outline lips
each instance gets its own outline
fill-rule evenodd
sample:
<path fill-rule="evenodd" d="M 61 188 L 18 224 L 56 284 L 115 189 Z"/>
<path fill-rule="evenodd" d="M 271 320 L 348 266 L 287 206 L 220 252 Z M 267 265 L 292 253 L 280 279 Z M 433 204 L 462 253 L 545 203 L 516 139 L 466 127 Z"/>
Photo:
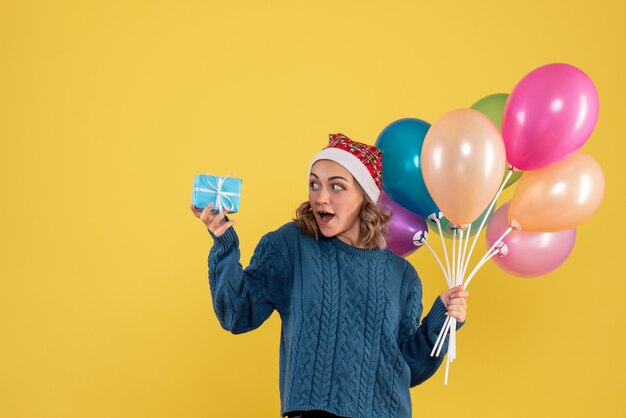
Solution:
<path fill-rule="evenodd" d="M 328 224 L 334 218 L 335 214 L 333 213 L 328 212 L 324 211 L 319 211 L 318 213 L 318 217 L 320 221 L 321 224 Z"/>

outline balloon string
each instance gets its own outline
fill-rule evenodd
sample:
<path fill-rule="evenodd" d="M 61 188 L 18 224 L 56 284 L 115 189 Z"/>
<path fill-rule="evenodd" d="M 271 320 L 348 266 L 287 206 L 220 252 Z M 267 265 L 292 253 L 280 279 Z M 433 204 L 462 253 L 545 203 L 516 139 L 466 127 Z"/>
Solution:
<path fill-rule="evenodd" d="M 462 252 L 462 246 L 464 234 L 464 230 L 460 230 L 460 235 L 458 249 L 458 257 L 456 271 L 456 278 L 455 287 L 459 285 L 461 280 L 461 278 L 460 274 L 462 269 L 461 270 Z"/>
<path fill-rule="evenodd" d="M 443 336 L 443 333 L 447 326 L 451 318 L 451 317 L 447 316 L 445 321 L 439 333 L 430 355 L 432 358 L 437 350 L 437 349 Z"/>
<path fill-rule="evenodd" d="M 485 215 L 482 220 L 479 228 L 475 236 L 467 258 L 466 263 L 463 270 L 467 270 L 468 265 L 477 241 L 479 235 L 483 228 L 485 223 L 499 196 L 503 190 L 505 185 L 513 174 L 513 169 L 509 167 L 509 172 L 502 182 L 500 187 L 498 191 L 492 201 Z"/>
<path fill-rule="evenodd" d="M 449 364 L 455 360 L 456 356 L 456 319 L 452 317 L 449 323 L 449 339 L 447 361 L 447 365 L 446 367 L 449 371 Z M 457 230 L 459 236 L 457 260 L 456 269 L 456 274 L 455 278 L 454 287 L 458 286 L 461 282 L 462 279 L 460 275 L 462 269 L 461 264 L 462 251 L 462 247 L 464 232 L 461 228 L 461 230 Z M 447 386 L 448 378 L 447 374 L 443 383 Z M 443 343 L 442 343 L 439 349 L 440 351 L 442 349 Z"/>
<path fill-rule="evenodd" d="M 445 339 L 449 331 L 451 333 L 455 331 L 456 327 L 456 320 L 453 316 L 448 316 L 445 321 L 441 329 L 437 339 L 433 348 L 431 352 L 431 357 L 435 356 L 439 356 L 445 342 Z M 455 355 L 456 351 L 452 345 L 452 341 L 449 341 L 449 347 L 448 354 L 453 353 L 452 359 L 456 359 Z"/>
<path fill-rule="evenodd" d="M 449 348 L 447 358 L 445 384 L 447 385 L 449 370 L 449 363 L 454 360 L 456 351 L 454 346 L 455 342 L 455 335 L 454 331 L 456 320 L 452 317 L 448 316 L 445 321 L 440 331 L 431 353 L 431 357 L 440 355 L 442 349 L 445 342 L 445 336 L 450 332 Z M 461 250 L 463 241 L 464 231 L 460 229 L 459 238 L 459 250 L 457 255 L 456 252 L 456 240 L 458 228 L 453 229 L 452 250 L 452 278 L 448 282 L 449 288 L 455 287 L 458 282 L 460 285 L 460 274 L 462 266 L 461 262 L 462 254 Z M 445 243 L 439 222 L 438 224 L 442 244 L 445 250 Z"/>
<path fill-rule="evenodd" d="M 456 358 L 456 319 L 452 317 L 447 317 L 452 319 L 448 322 L 448 326 L 446 327 L 449 331 L 450 338 L 449 340 L 448 351 L 444 384 L 447 385 L 449 372 L 449 366 Z M 464 255 L 463 250 L 463 244 L 464 232 L 461 228 L 458 233 L 459 237 L 458 250 L 455 269 L 455 279 L 453 285 L 455 287 L 462 283 L 462 277 L 463 267 L 462 263 Z M 437 357 L 443 346 L 443 341 L 442 341 L 437 352 Z M 457 229 L 455 229 L 453 235 L 453 249 L 454 247 L 454 236 L 457 235 Z M 465 242 L 465 250 L 467 247 L 467 243 L 468 239 L 466 237 Z M 443 333 L 445 340 L 445 330 Z"/>
<path fill-rule="evenodd" d="M 436 353 L 437 358 L 440 354 L 442 349 L 445 342 L 446 335 L 450 330 L 451 326 L 455 323 L 455 319 L 452 317 L 450 317 L 450 320 L 447 325 L 444 329 L 443 333 L 443 337 Z"/>
<path fill-rule="evenodd" d="M 448 383 L 448 377 L 450 361 L 450 354 L 449 352 L 447 357 L 446 364 L 446 365 L 444 381 L 444 385 L 447 385 Z"/>
<path fill-rule="evenodd" d="M 456 272 L 456 244 L 457 228 L 453 228 L 452 241 L 452 267 L 451 284 L 450 288 L 454 287 L 455 284 L 457 279 Z"/>
<path fill-rule="evenodd" d="M 457 229 L 453 230 L 452 249 L 452 281 L 448 280 L 449 288 L 457 286 L 462 283 L 479 235 L 483 228 L 485 223 L 504 187 L 513 174 L 513 170 L 509 169 L 507 175 L 502 182 L 496 194 L 491 202 L 475 236 L 468 255 L 467 250 L 467 245 L 470 237 L 471 227 L 470 223 L 465 241 L 465 245 L 463 247 L 463 239 L 464 231 L 460 230 L 458 259 L 456 255 L 456 241 Z M 445 341 L 446 334 L 450 333 L 449 346 L 446 364 L 444 383 L 447 386 L 449 373 L 449 366 L 456 358 L 456 319 L 452 317 L 447 317 L 435 343 L 431 354 L 431 358 L 435 352 L 437 357 L 439 356 Z M 511 232 L 512 228 L 508 229 L 483 257 L 470 274 L 462 289 L 466 289 L 471 280 L 480 268 L 489 260 L 500 251 L 494 247 Z M 446 262 L 450 271 L 447 252 L 438 218 L 436 221 L 438 226 L 446 258 Z M 443 266 L 440 264 L 443 271 Z"/>
<path fill-rule="evenodd" d="M 445 321 L 440 331 L 434 346 L 431 352 L 430 356 L 433 357 L 437 351 L 441 344 L 442 345 L 444 341 L 442 341 L 444 334 L 444 333 L 447 329 L 449 324 L 451 321 L 452 317 L 448 316 Z"/>
<path fill-rule="evenodd" d="M 449 260 L 447 251 L 440 222 L 439 218 L 435 218 L 435 222 L 436 222 L 441 240 L 442 245 L 444 252 L 447 267 L 448 271 L 447 278 L 450 278 L 451 274 Z M 448 280 L 448 286 L 451 287 L 451 282 L 452 281 Z"/>
<path fill-rule="evenodd" d="M 430 251 L 438 263 L 445 277 L 448 284 L 450 285 L 450 280 L 446 271 L 440 259 L 430 245 L 429 245 L 427 240 L 422 241 Z"/>
<path fill-rule="evenodd" d="M 466 236 L 465 237 L 465 242 L 463 252 L 463 257 L 461 263 L 463 267 L 460 275 L 461 279 L 461 282 L 463 282 L 465 275 L 466 269 L 466 265 L 465 263 L 467 255 L 467 249 L 468 243 L 471 233 L 471 222 L 468 227 Z"/>
<path fill-rule="evenodd" d="M 464 289 L 466 289 L 469 283 L 479 269 L 490 259 L 500 251 L 499 248 L 494 248 L 514 229 L 510 226 L 500 237 L 499 239 L 495 241 L 491 247 L 479 262 L 470 274 L 464 284 Z"/>
<path fill-rule="evenodd" d="M 473 278 L 480 268 L 482 268 L 487 261 L 488 261 L 500 251 L 497 249 L 487 254 L 487 256 L 480 261 L 471 273 L 465 283 L 464 288 L 465 290 L 469 284 L 472 278 Z"/>
<path fill-rule="evenodd" d="M 451 322 L 452 322 L 452 324 L 450 328 L 450 343 L 448 353 L 449 351 L 450 358 L 450 362 L 453 362 L 456 358 L 456 320 L 454 317 Z"/>

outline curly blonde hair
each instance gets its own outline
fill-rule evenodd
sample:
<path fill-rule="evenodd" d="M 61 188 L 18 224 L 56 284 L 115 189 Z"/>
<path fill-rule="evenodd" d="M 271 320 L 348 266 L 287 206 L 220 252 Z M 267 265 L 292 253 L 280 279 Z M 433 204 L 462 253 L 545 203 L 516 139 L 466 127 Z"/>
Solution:
<path fill-rule="evenodd" d="M 359 212 L 360 224 L 359 238 L 364 247 L 368 249 L 379 248 L 385 250 L 388 227 L 392 217 L 392 213 L 383 209 L 371 200 L 356 180 L 353 181 L 364 198 Z M 298 223 L 300 229 L 304 234 L 318 239 L 321 233 L 311 206 L 308 200 L 300 204 L 296 211 L 296 217 L 292 220 Z"/>

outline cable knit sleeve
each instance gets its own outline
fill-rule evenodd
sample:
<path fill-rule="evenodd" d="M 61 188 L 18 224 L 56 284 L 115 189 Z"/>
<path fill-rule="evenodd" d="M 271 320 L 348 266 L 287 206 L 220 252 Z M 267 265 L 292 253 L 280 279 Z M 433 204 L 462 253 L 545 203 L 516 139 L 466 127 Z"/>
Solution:
<path fill-rule="evenodd" d="M 248 267 L 243 269 L 240 263 L 240 253 L 238 237 L 233 227 L 229 227 L 221 237 L 216 237 L 209 231 L 214 240 L 214 244 L 209 253 L 208 260 L 208 267 L 209 283 L 214 309 L 221 326 L 235 334 L 247 332 L 258 328 L 272 313 L 274 309 L 280 310 L 286 286 L 287 266 L 281 253 L 274 242 L 276 238 L 275 233 L 269 233 L 262 237 L 255 250 Z"/>
<path fill-rule="evenodd" d="M 439 357 L 431 357 L 430 354 L 446 318 L 446 308 L 438 295 L 429 312 L 420 324 L 420 319 L 423 312 L 422 297 L 422 287 L 421 282 L 413 266 L 409 264 L 405 273 L 404 282 L 404 307 L 401 321 L 399 337 L 400 350 L 411 371 L 411 379 L 410 386 L 413 387 L 422 383 L 432 376 L 440 366 L 447 351 L 448 345 L 448 336 Z M 465 323 L 457 324 L 458 329 Z"/>

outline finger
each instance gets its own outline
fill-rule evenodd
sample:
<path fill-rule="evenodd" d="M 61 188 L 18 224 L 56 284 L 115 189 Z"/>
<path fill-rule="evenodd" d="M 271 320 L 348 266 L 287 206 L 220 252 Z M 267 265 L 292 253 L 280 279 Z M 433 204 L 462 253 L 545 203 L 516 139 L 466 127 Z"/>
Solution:
<path fill-rule="evenodd" d="M 210 213 L 212 208 L 213 208 L 213 203 L 211 202 L 204 208 L 203 213 L 204 214 L 208 214 Z"/>
<path fill-rule="evenodd" d="M 207 227 L 211 225 L 214 219 L 214 215 L 210 213 L 207 213 L 203 212 L 203 213 L 201 216 L 202 221 L 204 222 Z"/>
<path fill-rule="evenodd" d="M 466 310 L 466 305 L 462 303 L 463 299 L 457 299 L 455 300 L 454 300 L 449 304 L 448 309 L 454 309 L 456 310 L 461 309 Z"/>
<path fill-rule="evenodd" d="M 201 214 L 196 207 L 192 204 L 190 204 L 190 207 L 192 212 L 195 216 L 199 218 Z"/>
<path fill-rule="evenodd" d="M 467 307 L 466 301 L 463 299 L 456 299 L 450 302 L 449 307 L 457 307 L 455 306 L 461 307 L 464 309 L 468 308 Z"/>
<path fill-rule="evenodd" d="M 216 229 L 220 226 L 222 222 L 222 218 L 219 213 L 212 215 L 210 222 L 211 226 Z"/>
<path fill-rule="evenodd" d="M 466 318 L 466 315 L 463 313 L 456 312 L 452 311 L 454 312 L 448 312 L 447 311 L 446 316 L 454 318 L 458 321 L 460 322 L 464 322 Z"/>
<path fill-rule="evenodd" d="M 450 315 L 454 315 L 457 316 L 462 315 L 462 316 L 466 315 L 467 311 L 466 310 L 456 309 L 449 309 L 448 312 Z"/>
<path fill-rule="evenodd" d="M 450 295 L 450 299 L 462 299 L 464 300 L 468 298 L 469 294 L 467 291 L 458 291 L 460 292 L 456 292 Z"/>
<path fill-rule="evenodd" d="M 446 313 L 446 316 L 455 318 L 456 319 L 460 322 L 461 322 L 465 321 L 466 317 L 466 313 L 464 312 L 450 311 Z"/>
<path fill-rule="evenodd" d="M 215 214 L 212 221 L 212 226 L 213 224 L 215 228 L 217 228 L 224 224 L 224 223 L 228 221 L 225 218 L 226 214 L 222 211 Z"/>
<path fill-rule="evenodd" d="M 206 223 L 208 223 L 211 219 L 211 210 L 213 206 L 213 203 L 209 203 L 203 210 L 201 215 L 201 219 Z"/>
<path fill-rule="evenodd" d="M 467 310 L 467 306 L 460 301 L 462 300 L 457 300 L 453 302 L 448 306 L 448 310 L 450 310 L 464 312 Z"/>
<path fill-rule="evenodd" d="M 447 312 L 449 316 L 453 316 L 459 318 L 465 318 L 465 317 L 467 313 L 465 310 L 460 310 L 452 309 Z"/>
<path fill-rule="evenodd" d="M 466 301 L 467 299 L 467 297 L 459 296 L 454 294 L 450 296 L 450 300 L 453 301 L 462 301 L 460 300 Z"/>

